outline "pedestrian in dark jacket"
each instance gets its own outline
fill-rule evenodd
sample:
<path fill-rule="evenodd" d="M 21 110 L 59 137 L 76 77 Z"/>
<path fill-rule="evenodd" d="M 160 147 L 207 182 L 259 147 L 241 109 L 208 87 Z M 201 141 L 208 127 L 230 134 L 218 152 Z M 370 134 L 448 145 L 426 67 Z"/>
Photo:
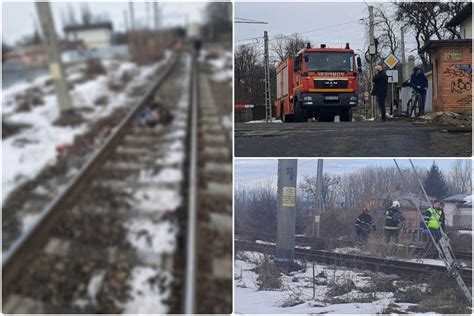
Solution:
<path fill-rule="evenodd" d="M 382 66 L 378 65 L 375 68 L 376 73 L 372 80 L 373 82 L 373 86 L 372 95 L 376 96 L 378 106 L 381 113 L 381 121 L 385 121 L 385 100 L 387 96 L 388 84 L 388 78 L 384 71 Z"/>
<path fill-rule="evenodd" d="M 426 98 L 426 95 L 428 87 L 428 80 L 419 67 L 414 67 L 413 72 L 410 79 L 410 86 L 414 89 L 420 94 L 422 101 L 420 108 L 420 115 L 424 115 L 424 111 Z"/>
<path fill-rule="evenodd" d="M 369 210 L 366 206 L 363 210 L 363 213 L 358 216 L 355 223 L 356 229 L 357 238 L 356 239 L 357 241 L 362 243 L 366 243 L 367 241 L 368 236 L 370 233 L 371 227 L 375 232 L 376 228 L 375 223 L 372 217 L 368 214 Z"/>

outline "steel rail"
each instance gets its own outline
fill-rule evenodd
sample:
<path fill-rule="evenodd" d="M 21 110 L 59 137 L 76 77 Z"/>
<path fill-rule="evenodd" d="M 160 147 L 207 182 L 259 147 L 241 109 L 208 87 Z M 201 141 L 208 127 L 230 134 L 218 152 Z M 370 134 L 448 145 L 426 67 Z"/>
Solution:
<path fill-rule="evenodd" d="M 381 258 L 362 255 L 336 253 L 324 250 L 314 250 L 295 248 L 295 258 L 301 259 L 312 260 L 322 263 L 338 265 L 350 267 L 355 267 L 361 269 L 365 269 L 392 274 L 398 274 L 417 275 L 427 273 L 446 273 L 445 266 L 432 265 L 413 262 Z M 235 250 L 254 251 L 275 254 L 275 245 L 261 244 L 245 241 L 235 241 Z M 472 282 L 472 269 L 462 268 L 461 275 L 470 285 Z"/>
<path fill-rule="evenodd" d="M 3 292 L 2 297 L 5 301 L 6 296 L 10 294 L 13 287 L 14 287 L 17 275 L 33 258 L 29 256 L 40 248 L 43 241 L 43 237 L 49 233 L 65 209 L 72 206 L 72 200 L 78 196 L 83 189 L 88 183 L 87 179 L 100 167 L 107 157 L 114 149 L 126 131 L 126 127 L 147 104 L 154 94 L 161 86 L 172 72 L 176 65 L 180 56 L 179 51 L 173 58 L 153 85 L 130 111 L 99 148 L 86 162 L 77 175 L 69 182 L 65 188 L 53 201 L 48 204 L 35 224 L 17 240 L 16 240 L 8 250 L 3 253 L 2 260 L 2 269 L 3 279 L 2 286 Z"/>
<path fill-rule="evenodd" d="M 349 240 L 341 240 L 329 238 L 315 238 L 303 236 L 295 236 L 296 243 L 302 243 L 302 245 L 307 245 L 316 246 L 319 248 L 324 248 L 328 244 L 333 244 L 341 246 L 346 245 L 361 245 L 358 242 Z M 260 232 L 240 231 L 236 231 L 235 234 L 237 237 L 238 235 L 256 238 L 266 241 L 270 241 L 275 242 L 276 238 L 275 234 L 265 233 Z M 467 260 L 472 260 L 472 252 L 464 251 L 453 251 L 457 258 Z M 412 250 L 416 253 L 420 254 L 424 254 L 425 250 L 423 247 L 419 247 L 417 246 L 413 247 L 402 245 L 395 245 L 399 248 L 403 248 L 409 251 Z M 380 245 L 380 243 L 366 243 L 369 245 Z"/>
<path fill-rule="evenodd" d="M 190 101 L 191 123 L 189 152 L 190 156 L 189 165 L 188 207 L 187 235 L 186 268 L 186 276 L 183 311 L 187 314 L 192 314 L 195 312 L 196 264 L 196 248 L 197 194 L 197 160 L 198 114 L 198 98 L 197 75 L 197 62 L 195 56 L 192 56 L 192 62 L 190 84 Z"/>

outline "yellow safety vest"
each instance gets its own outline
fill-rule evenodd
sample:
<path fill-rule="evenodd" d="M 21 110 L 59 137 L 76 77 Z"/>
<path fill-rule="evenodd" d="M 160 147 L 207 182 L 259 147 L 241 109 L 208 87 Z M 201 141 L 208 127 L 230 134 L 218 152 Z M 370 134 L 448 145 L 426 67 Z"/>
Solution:
<path fill-rule="evenodd" d="M 442 212 L 440 209 L 439 211 L 435 209 L 431 208 L 430 208 L 426 211 L 430 212 L 431 215 L 427 223 L 427 227 L 433 229 L 439 229 L 441 225 L 440 224 L 440 220 L 442 213 Z"/>

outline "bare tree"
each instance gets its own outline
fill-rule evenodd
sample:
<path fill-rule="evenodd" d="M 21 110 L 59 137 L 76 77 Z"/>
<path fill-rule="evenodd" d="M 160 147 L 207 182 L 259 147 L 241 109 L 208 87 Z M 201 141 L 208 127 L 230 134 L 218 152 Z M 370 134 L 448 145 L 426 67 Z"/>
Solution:
<path fill-rule="evenodd" d="M 205 9 L 205 13 L 206 25 L 204 29 L 208 39 L 214 41 L 222 34 L 232 33 L 232 2 L 210 2 Z M 225 37 L 228 38 L 228 36 Z"/>
<path fill-rule="evenodd" d="M 239 46 L 236 50 L 234 57 L 234 72 L 235 102 L 258 105 L 264 105 L 264 70 L 262 54 L 259 54 L 258 47 L 264 44 L 260 43 L 256 43 L 255 45 L 249 44 Z M 275 94 L 276 86 L 276 70 L 274 66 L 270 65 L 270 83 L 272 102 L 274 101 L 276 93 Z"/>
<path fill-rule="evenodd" d="M 301 37 L 297 32 L 288 36 L 281 34 L 277 35 L 269 41 L 270 50 L 273 54 L 273 61 L 278 64 L 282 62 L 288 58 L 295 56 L 298 51 L 305 47 L 307 41 Z"/>
<path fill-rule="evenodd" d="M 374 17 L 375 33 L 377 34 L 379 54 L 381 52 L 388 56 L 388 53 L 396 54 L 399 50 L 399 39 L 397 35 L 396 35 L 400 27 L 400 23 L 395 18 L 395 17 L 387 12 L 387 4 L 385 3 L 375 7 Z"/>
<path fill-rule="evenodd" d="M 426 69 L 428 65 L 428 58 L 426 54 L 422 49 L 431 39 L 435 39 L 439 40 L 451 38 L 459 38 L 459 33 L 454 29 L 445 28 L 446 23 L 465 5 L 461 2 L 396 2 L 397 9 L 396 14 L 397 20 L 406 25 L 414 32 L 417 45 L 418 53 Z"/>
<path fill-rule="evenodd" d="M 456 160 L 453 164 L 451 171 L 447 177 L 448 183 L 450 190 L 450 194 L 459 194 L 472 192 L 472 164 L 470 160 Z"/>
<path fill-rule="evenodd" d="M 72 4 L 68 4 L 67 9 L 67 15 L 66 24 L 69 25 L 76 25 L 77 23 L 76 16 L 75 18 L 74 10 L 71 5 Z"/>
<path fill-rule="evenodd" d="M 81 18 L 82 22 L 84 25 L 88 25 L 92 23 L 93 17 L 93 15 L 87 3 L 85 3 L 81 5 Z"/>

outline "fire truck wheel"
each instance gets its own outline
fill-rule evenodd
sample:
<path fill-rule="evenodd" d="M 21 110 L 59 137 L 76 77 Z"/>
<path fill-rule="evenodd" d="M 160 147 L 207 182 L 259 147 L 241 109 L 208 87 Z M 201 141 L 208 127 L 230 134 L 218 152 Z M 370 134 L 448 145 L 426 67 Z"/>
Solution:
<path fill-rule="evenodd" d="M 294 110 L 294 118 L 295 122 L 303 122 L 305 121 L 304 116 L 301 109 L 301 103 L 300 101 L 296 101 L 295 103 Z"/>
<path fill-rule="evenodd" d="M 341 121 L 347 122 L 351 122 L 352 120 L 352 108 L 348 108 L 341 111 L 341 118 L 340 116 Z"/>

